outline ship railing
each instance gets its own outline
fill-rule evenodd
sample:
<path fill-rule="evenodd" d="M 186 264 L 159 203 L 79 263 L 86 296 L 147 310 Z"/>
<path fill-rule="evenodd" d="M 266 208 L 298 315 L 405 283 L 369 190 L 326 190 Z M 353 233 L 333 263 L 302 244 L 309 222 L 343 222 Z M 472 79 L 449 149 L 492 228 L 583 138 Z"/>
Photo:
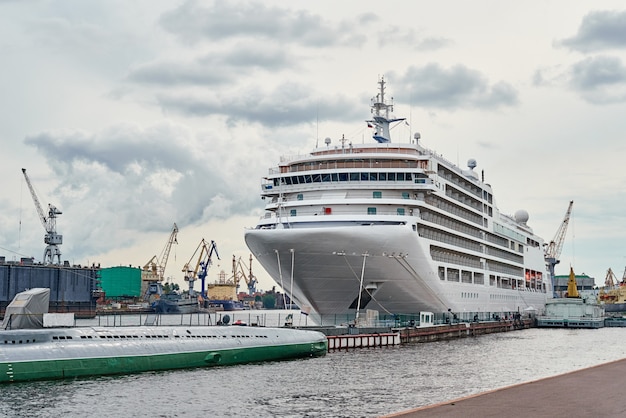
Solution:
<path fill-rule="evenodd" d="M 346 169 L 415 169 L 420 168 L 424 170 L 428 170 L 428 162 L 421 160 L 404 160 L 400 161 L 386 160 L 369 160 L 366 158 L 361 161 L 344 161 L 322 162 L 311 162 L 285 167 L 271 167 L 268 171 L 270 175 L 304 172 L 309 172 Z"/>
<path fill-rule="evenodd" d="M 421 155 L 425 154 L 421 149 L 402 147 L 392 144 L 387 144 L 387 146 L 351 147 L 353 148 L 347 147 L 343 149 L 336 147 L 325 149 L 319 148 L 315 151 L 315 155 L 311 154 L 301 154 L 285 155 L 280 157 L 280 163 L 288 163 L 299 160 L 309 160 L 321 156 L 349 155 L 370 154 L 378 154 L 387 153 L 392 154 L 417 155 Z M 430 151 L 425 152 L 430 154 Z"/>

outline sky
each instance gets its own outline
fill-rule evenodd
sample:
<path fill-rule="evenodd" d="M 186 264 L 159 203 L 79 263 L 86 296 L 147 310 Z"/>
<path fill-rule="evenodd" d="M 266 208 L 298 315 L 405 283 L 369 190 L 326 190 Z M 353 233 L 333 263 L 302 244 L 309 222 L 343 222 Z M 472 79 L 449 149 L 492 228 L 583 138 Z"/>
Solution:
<path fill-rule="evenodd" d="M 529 211 L 531 228 L 549 243 L 561 225 L 570 200 L 575 202 L 556 274 L 586 273 L 601 286 L 610 267 L 620 280 L 626 264 L 626 116 L 626 8 L 621 1 L 552 0 L 527 2 L 477 1 L 339 1 L 244 1 L 0 0 L 0 254 L 13 261 L 25 257 L 43 258 L 43 231 L 21 169 L 25 167 L 44 210 L 50 202 L 64 213 L 57 218 L 57 232 L 63 235 L 62 259 L 80 265 L 141 266 L 162 252 L 175 222 L 180 230 L 167 264 L 166 277 L 184 286 L 182 269 L 202 239 L 215 240 L 220 260 L 213 259 L 209 281 L 222 269 L 230 273 L 232 256 L 250 258 L 243 235 L 263 214 L 260 179 L 285 156 L 308 153 L 328 137 L 335 143 L 343 136 L 354 142 L 372 141 L 365 122 L 380 76 L 384 77 L 398 117 L 406 117 L 411 124 L 392 131 L 395 141 L 406 141 L 419 131 L 422 144 L 463 167 L 473 157 L 493 189 L 500 212 L 513 215 L 519 208 Z M 256 261 L 252 264 L 261 289 L 268 290 L 275 284 Z"/>

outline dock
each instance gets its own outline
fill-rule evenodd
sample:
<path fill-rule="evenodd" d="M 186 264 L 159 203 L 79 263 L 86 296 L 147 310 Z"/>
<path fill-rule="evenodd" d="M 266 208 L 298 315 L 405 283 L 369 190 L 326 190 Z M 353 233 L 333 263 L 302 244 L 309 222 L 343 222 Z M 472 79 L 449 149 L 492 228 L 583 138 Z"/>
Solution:
<path fill-rule="evenodd" d="M 351 334 L 327 336 L 328 344 L 328 351 L 355 348 L 379 347 L 399 345 L 401 341 L 399 333 L 380 333 L 376 334 Z"/>
<path fill-rule="evenodd" d="M 401 344 L 420 343 L 465 338 L 494 333 L 515 331 L 532 327 L 534 322 L 529 319 L 505 320 L 478 322 L 461 322 L 450 324 L 443 324 L 424 327 L 404 327 L 400 328 L 388 327 L 377 327 L 363 328 L 351 327 L 347 328 L 325 327 L 306 327 L 321 332 L 327 336 L 329 352 L 344 349 L 396 346 Z"/>
<path fill-rule="evenodd" d="M 626 416 L 626 404 L 618 385 L 626 374 L 626 359 L 620 360 L 556 376 L 528 382 L 458 399 L 387 415 L 386 418 L 416 418 L 427 417 L 431 418 L 472 417 L 551 417 L 611 417 Z"/>

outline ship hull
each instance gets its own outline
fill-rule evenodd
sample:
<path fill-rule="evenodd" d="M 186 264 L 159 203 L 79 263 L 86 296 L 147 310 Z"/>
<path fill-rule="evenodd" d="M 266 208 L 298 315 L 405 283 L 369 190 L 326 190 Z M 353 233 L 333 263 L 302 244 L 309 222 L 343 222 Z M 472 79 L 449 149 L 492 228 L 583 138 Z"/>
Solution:
<path fill-rule="evenodd" d="M 299 330 L 245 327 L 125 327 L 112 329 L 100 328 L 84 328 L 0 331 L 0 383 L 70 378 L 201 367 L 220 366 L 254 362 L 325 355 L 327 348 L 326 336 L 318 332 Z"/>
<path fill-rule="evenodd" d="M 545 303 L 547 294 L 510 289 L 498 289 L 488 284 L 480 285 L 443 281 L 439 278 L 436 266 L 429 254 L 429 241 L 419 238 L 408 222 L 400 225 L 368 225 L 337 227 L 322 227 L 295 229 L 256 229 L 246 231 L 245 239 L 247 244 L 260 263 L 273 278 L 296 302 L 304 310 L 310 309 L 321 316 L 338 315 L 354 315 L 357 309 L 371 309 L 388 314 L 430 312 L 476 313 L 481 312 L 518 312 L 531 308 L 541 308 Z M 362 295 L 359 302 L 359 289 L 368 289 Z"/>

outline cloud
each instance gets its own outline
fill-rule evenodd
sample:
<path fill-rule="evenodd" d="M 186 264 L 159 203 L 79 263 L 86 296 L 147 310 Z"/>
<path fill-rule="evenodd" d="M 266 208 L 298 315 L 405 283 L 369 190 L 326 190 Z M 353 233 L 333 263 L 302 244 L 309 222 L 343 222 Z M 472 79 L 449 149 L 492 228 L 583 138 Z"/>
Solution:
<path fill-rule="evenodd" d="M 141 64 L 130 70 L 127 77 L 130 81 L 142 84 L 149 84 L 169 87 L 181 85 L 216 86 L 227 84 L 234 84 L 236 80 L 249 75 L 256 69 L 275 72 L 287 69 L 293 69 L 298 67 L 294 59 L 282 48 L 241 43 L 225 51 L 215 51 L 190 61 L 176 60 L 162 60 Z"/>
<path fill-rule="evenodd" d="M 108 250 L 114 240 L 120 240 L 120 245 L 132 242 L 134 237 L 117 238 L 118 231 L 152 232 L 176 222 L 186 226 L 235 215 L 248 215 L 258 207 L 257 184 L 240 185 L 240 177 L 253 178 L 261 172 L 257 164 L 251 162 L 250 154 L 243 152 L 233 153 L 231 147 L 210 145 L 210 140 L 217 142 L 221 140 L 193 134 L 183 126 L 167 123 L 161 123 L 145 128 L 127 124 L 114 125 L 96 133 L 69 131 L 43 132 L 26 138 L 25 143 L 38 149 L 54 172 L 58 184 L 50 196 L 64 212 L 64 228 L 70 230 L 74 242 L 82 245 L 72 252 L 77 255 L 94 254 Z M 242 140 L 243 149 L 249 148 L 252 154 L 257 153 L 252 138 L 249 144 Z"/>
<path fill-rule="evenodd" d="M 586 15 L 583 19 L 576 35 L 572 37 L 562 40 L 559 44 L 574 50 L 587 53 L 590 52 L 611 49 L 622 49 L 626 48 L 626 11 L 595 11 Z"/>
<path fill-rule="evenodd" d="M 379 46 L 384 47 L 396 44 L 406 45 L 417 51 L 432 51 L 444 48 L 452 44 L 452 40 L 440 37 L 419 37 L 413 29 L 404 30 L 396 26 L 391 26 L 385 30 L 380 31 L 377 35 Z"/>
<path fill-rule="evenodd" d="M 23 143 L 37 149 L 53 172 L 47 176 L 55 184 L 40 195 L 42 203 L 54 203 L 63 213 L 58 220 L 58 232 L 66 236 L 62 251 L 79 260 L 106 253 L 114 249 L 133 248 L 153 233 L 166 233 L 174 221 L 182 228 L 195 230 L 210 222 L 225 222 L 234 217 L 253 219 L 260 215 L 263 205 L 259 203 L 259 183 L 268 166 L 277 159 L 277 143 L 285 133 L 274 128 L 269 136 L 269 130 L 233 127 L 229 129 L 214 121 L 210 123 L 211 130 L 192 130 L 185 125 L 165 121 L 147 126 L 125 123 L 113 124 L 99 131 L 58 130 L 41 132 L 27 137 Z M 43 236 L 43 231 L 32 211 L 25 211 L 31 220 L 24 222 L 22 241 L 27 241 L 37 248 Z M 3 244 L 19 249 L 18 235 L 7 218 L 0 217 L 0 224 L 9 233 Z M 294 130 L 290 129 L 290 142 L 295 143 L 305 137 L 299 131 L 294 139 Z M 0 199 L 0 209 L 9 203 Z M 35 186 L 44 183 L 35 178 Z M 240 237 L 240 229 L 231 232 Z"/>
<path fill-rule="evenodd" d="M 194 1 L 188 1 L 176 9 L 164 14 L 160 20 L 161 26 L 166 30 L 176 35 L 184 42 L 217 41 L 243 37 L 272 39 L 287 43 L 295 43 L 312 47 L 324 47 L 340 45 L 362 45 L 366 38 L 357 34 L 355 23 L 347 22 L 336 24 L 325 21 L 319 16 L 304 10 L 295 11 L 269 6 L 256 2 L 236 4 L 229 2 L 216 2 L 206 7 Z"/>
<path fill-rule="evenodd" d="M 443 68 L 436 64 L 429 64 L 420 68 L 412 66 L 402 75 L 392 76 L 404 85 L 404 89 L 413 92 L 411 96 L 411 104 L 432 108 L 452 109 L 465 108 L 472 108 L 491 109 L 506 106 L 512 106 L 518 104 L 518 93 L 509 83 L 501 82 L 490 85 L 486 77 L 479 72 L 468 68 L 462 65 L 457 65 L 448 69 Z"/>
<path fill-rule="evenodd" d="M 626 68 L 621 60 L 616 57 L 602 56 L 585 59 L 571 66 L 569 73 L 570 75 L 570 84 L 581 96 L 585 100 L 591 103 L 598 104 L 606 104 L 626 101 Z"/>
<path fill-rule="evenodd" d="M 158 99 L 161 106 L 165 109 L 178 112 L 190 116 L 203 116 L 218 115 L 224 117 L 230 126 L 240 122 L 251 123 L 259 123 L 268 127 L 281 127 L 313 122 L 316 117 L 320 120 L 345 120 L 362 116 L 354 108 L 346 98 L 340 96 L 330 99 L 326 97 L 322 107 L 318 107 L 318 94 L 307 86 L 297 83 L 283 83 L 271 91 L 263 90 L 255 86 L 246 88 L 238 92 L 202 94 L 162 94 Z"/>

